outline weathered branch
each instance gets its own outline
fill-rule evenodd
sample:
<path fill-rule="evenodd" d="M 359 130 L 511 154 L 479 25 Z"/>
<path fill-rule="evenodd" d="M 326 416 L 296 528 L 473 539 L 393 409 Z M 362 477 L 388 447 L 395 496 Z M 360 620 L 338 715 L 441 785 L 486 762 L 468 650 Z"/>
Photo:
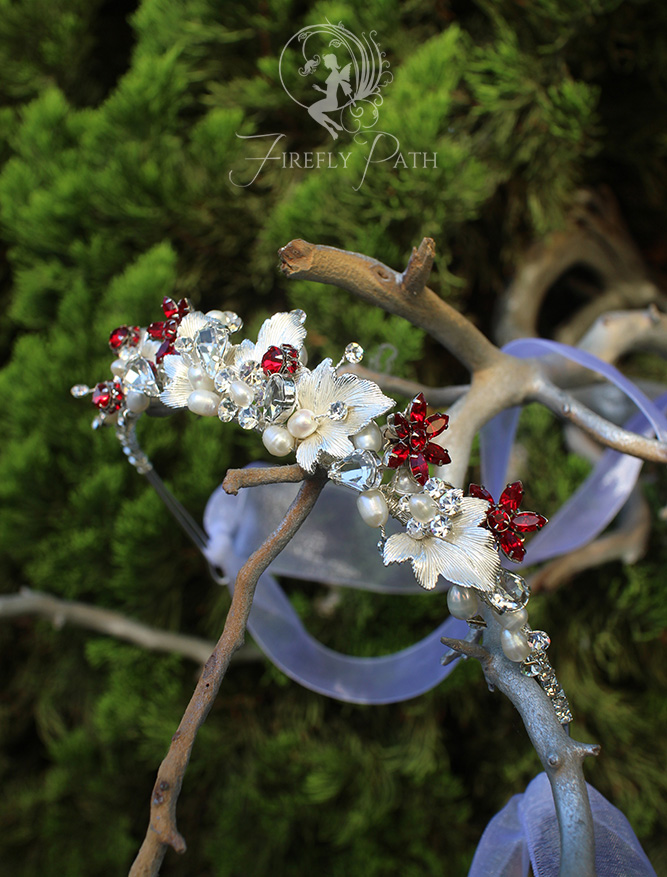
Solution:
<path fill-rule="evenodd" d="M 166 756 L 160 767 L 151 798 L 151 818 L 145 839 L 130 872 L 130 877 L 155 877 L 159 872 L 166 850 L 170 846 L 178 852 L 185 852 L 185 841 L 178 831 L 176 821 L 176 805 L 197 732 L 209 713 L 233 654 L 243 645 L 246 627 L 257 583 L 261 574 L 290 541 L 312 509 L 326 481 L 326 475 L 320 471 L 304 482 L 281 524 L 244 565 L 237 576 L 232 602 L 221 636 L 206 664 Z"/>
<path fill-rule="evenodd" d="M 500 643 L 501 628 L 490 609 L 484 606 L 482 613 L 487 623 L 484 633 L 484 648 L 461 640 L 442 639 L 444 644 L 462 653 L 479 659 L 488 685 L 500 691 L 510 699 L 520 714 L 530 738 L 551 784 L 559 825 L 561 851 L 559 877 L 595 877 L 595 848 L 593 822 L 582 766 L 585 757 L 599 754 L 600 746 L 577 742 L 569 737 L 560 723 L 547 696 L 536 681 L 521 675 L 519 664 L 509 661 L 503 653 Z"/>
<path fill-rule="evenodd" d="M 227 472 L 222 485 L 226 493 L 237 496 L 239 489 L 277 483 L 297 483 L 302 481 L 307 477 L 307 473 L 297 464 L 288 465 L 265 468 L 232 469 Z"/>
<path fill-rule="evenodd" d="M 423 292 L 432 269 L 435 256 L 435 242 L 430 238 L 424 238 L 418 248 L 413 248 L 412 253 L 402 277 L 402 289 L 407 293 L 414 295 L 419 295 Z"/>
<path fill-rule="evenodd" d="M 491 366 L 504 355 L 469 321 L 426 286 L 418 295 L 404 286 L 404 275 L 369 257 L 331 247 L 311 244 L 303 240 L 293 240 L 279 251 L 282 271 L 287 277 L 335 285 L 352 292 L 367 301 L 404 318 L 428 332 L 472 371 Z M 414 273 L 410 272 L 411 289 L 415 288 L 413 281 Z"/>
<path fill-rule="evenodd" d="M 28 616 L 38 616 L 48 619 L 58 628 L 72 624 L 129 642 L 147 650 L 179 654 L 203 665 L 208 659 L 215 644 L 201 638 L 155 628 L 138 622 L 112 610 L 103 609 L 78 602 L 64 600 L 53 595 L 34 591 L 28 588 L 22 588 L 18 594 L 0 596 L 0 619 Z M 233 656 L 235 661 L 250 661 L 261 659 L 262 654 L 256 647 L 246 645 Z"/>

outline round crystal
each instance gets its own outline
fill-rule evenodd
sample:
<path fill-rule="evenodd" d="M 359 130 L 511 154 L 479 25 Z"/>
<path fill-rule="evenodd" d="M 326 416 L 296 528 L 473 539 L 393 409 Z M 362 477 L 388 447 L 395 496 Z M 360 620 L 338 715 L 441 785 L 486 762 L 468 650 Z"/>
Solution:
<path fill-rule="evenodd" d="M 215 375 L 214 384 L 216 390 L 221 393 L 226 393 L 229 389 L 231 383 L 235 380 L 235 376 L 230 369 L 223 368 Z"/>
<path fill-rule="evenodd" d="M 538 631 L 531 631 L 528 635 L 528 640 L 533 650 L 539 652 L 547 651 L 548 648 L 551 642 L 550 638 L 546 632 L 537 630 Z"/>
<path fill-rule="evenodd" d="M 236 411 L 236 406 L 231 399 L 223 399 L 220 403 L 218 409 L 218 417 L 223 422 L 230 422 L 234 418 Z"/>
<path fill-rule="evenodd" d="M 442 511 L 450 515 L 457 513 L 459 510 L 463 496 L 463 491 L 459 488 L 453 488 L 446 491 L 439 500 L 439 505 Z"/>
<path fill-rule="evenodd" d="M 230 333 L 237 333 L 243 326 L 243 321 L 235 312 L 225 311 L 222 314 L 222 321 Z"/>
<path fill-rule="evenodd" d="M 304 324 L 307 317 L 306 313 L 300 309 L 295 309 L 290 312 L 292 316 L 293 316 L 297 319 L 299 323 Z"/>
<path fill-rule="evenodd" d="M 418 521 L 412 518 L 407 522 L 406 528 L 408 535 L 415 539 L 421 539 L 425 536 L 423 525 Z"/>
<path fill-rule="evenodd" d="M 400 514 L 406 515 L 410 514 L 410 496 L 404 496 L 398 501 L 397 509 Z"/>
<path fill-rule="evenodd" d="M 237 417 L 239 425 L 244 429 L 249 430 L 253 429 L 259 424 L 259 418 L 257 409 L 253 407 L 247 407 L 239 410 Z"/>
<path fill-rule="evenodd" d="M 84 384 L 78 384 L 71 387 L 70 390 L 71 395 L 76 398 L 80 398 L 86 396 L 91 392 L 91 388 Z"/>
<path fill-rule="evenodd" d="M 356 342 L 352 342 L 345 347 L 344 356 L 347 361 L 351 363 L 358 363 L 362 361 L 364 353 L 363 348 Z"/>
<path fill-rule="evenodd" d="M 194 338 L 182 336 L 177 336 L 173 344 L 174 349 L 180 354 L 190 355 L 194 349 Z"/>
<path fill-rule="evenodd" d="M 527 660 L 521 664 L 521 672 L 524 676 L 531 677 L 535 677 L 539 675 L 541 671 L 541 668 L 539 664 Z"/>
<path fill-rule="evenodd" d="M 445 538 L 451 530 L 451 520 L 445 515 L 439 514 L 429 523 L 429 528 L 432 535 L 438 538 Z"/>
<path fill-rule="evenodd" d="M 334 402 L 329 406 L 328 413 L 329 420 L 330 419 L 337 422 L 344 420 L 347 416 L 348 412 L 348 406 L 342 401 L 339 400 Z"/>
<path fill-rule="evenodd" d="M 426 482 L 424 486 L 424 491 L 437 501 L 442 496 L 446 489 L 446 484 L 442 479 L 435 477 L 430 477 Z"/>
<path fill-rule="evenodd" d="M 252 360 L 248 360 L 241 365 L 239 369 L 239 377 L 245 382 L 252 386 L 262 383 L 265 379 L 264 373 L 259 363 Z"/>

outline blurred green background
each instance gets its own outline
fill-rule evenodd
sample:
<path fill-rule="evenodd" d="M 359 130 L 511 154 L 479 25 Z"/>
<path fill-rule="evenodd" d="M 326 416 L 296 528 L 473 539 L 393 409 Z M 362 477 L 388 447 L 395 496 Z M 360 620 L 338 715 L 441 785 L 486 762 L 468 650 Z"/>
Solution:
<path fill-rule="evenodd" d="M 658 276 L 666 268 L 667 7 L 656 0 L 534 0 L 321 2 L 189 0 L 0 0 L 0 497 L 0 588 L 10 594 L 25 586 L 115 610 L 157 626 L 216 639 L 230 601 L 144 481 L 126 464 L 111 431 L 91 433 L 92 406 L 69 397 L 69 385 L 108 377 L 107 333 L 120 323 L 145 324 L 159 318 L 162 295 L 189 296 L 197 307 L 237 310 L 251 335 L 267 315 L 289 305 L 308 312 L 310 356 L 335 355 L 354 338 L 374 357 L 383 342 L 395 345 L 394 373 L 436 385 L 465 381 L 464 371 L 418 331 L 331 288 L 285 281 L 276 269 L 276 248 L 297 237 L 364 252 L 401 270 L 423 235 L 435 238 L 438 253 L 432 287 L 491 334 L 493 306 L 527 246 L 562 226 L 578 186 L 610 184 L 649 266 Z M 168 852 L 163 874 L 226 877 L 294 875 L 464 875 L 488 819 L 541 769 L 515 711 L 501 696 L 487 693 L 479 666 L 463 665 L 440 688 L 404 705 L 365 708 L 331 701 L 299 688 L 269 664 L 234 665 L 196 744 L 179 805 L 179 827 L 190 845 L 185 858 Z M 196 667 L 180 657 L 157 655 L 81 629 L 26 618 L 0 622 L 0 873 L 27 877 L 124 875 L 144 834 L 153 779 L 195 683 Z M 586 768 L 589 780 L 628 816 L 659 873 L 667 873 L 665 739 L 665 522 L 657 518 L 666 478 L 649 465 L 646 492 L 656 517 L 648 557 L 632 568 L 610 563 L 547 597 L 532 599 L 531 623 L 553 635 L 552 658 L 575 711 L 574 736 L 603 743 L 603 754 Z M 228 172 L 242 170 L 252 147 L 235 135 L 284 133 L 286 151 L 332 150 L 332 140 L 283 92 L 278 73 L 279 52 L 301 27 L 328 19 L 358 33 L 375 30 L 395 78 L 384 91 L 379 128 L 397 136 L 403 149 L 437 153 L 437 170 L 373 166 L 358 192 L 359 156 L 348 172 L 268 169 L 250 188 L 232 187 Z M 227 468 L 263 456 L 257 435 L 184 414 L 140 425 L 140 436 L 159 473 L 197 518 Z M 316 611 L 322 588 L 293 585 L 293 597 L 312 631 L 335 649 L 375 656 L 407 645 L 430 630 L 447 612 L 442 597 L 393 598 L 346 592 L 329 619 Z M 531 407 L 521 423 L 527 506 L 551 515 L 586 474 L 587 464 L 567 453 L 549 415 Z M 666 378 L 661 365 L 642 361 L 653 377 Z"/>

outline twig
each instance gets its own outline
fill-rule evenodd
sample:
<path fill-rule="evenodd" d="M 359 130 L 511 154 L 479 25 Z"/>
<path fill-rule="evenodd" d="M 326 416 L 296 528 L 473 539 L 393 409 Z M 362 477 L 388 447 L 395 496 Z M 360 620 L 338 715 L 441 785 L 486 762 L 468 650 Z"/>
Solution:
<path fill-rule="evenodd" d="M 158 629 L 138 622 L 111 610 L 103 609 L 78 602 L 64 600 L 52 595 L 23 587 L 18 594 L 0 596 L 0 619 L 35 615 L 48 619 L 59 629 L 69 623 L 129 642 L 151 651 L 179 654 L 200 664 L 205 664 L 216 643 L 201 638 Z M 246 645 L 234 655 L 234 662 L 262 660 L 262 652 L 254 646 Z"/>
<path fill-rule="evenodd" d="M 595 877 L 595 848 L 592 816 L 582 766 L 585 757 L 599 754 L 600 746 L 577 742 L 569 737 L 558 720 L 547 696 L 535 680 L 523 676 L 517 663 L 510 662 L 504 655 L 500 643 L 501 628 L 490 609 L 484 606 L 482 613 L 488 625 L 484 633 L 484 648 L 463 641 L 443 638 L 443 642 L 451 648 L 479 659 L 487 682 L 494 689 L 498 689 L 510 699 L 520 714 L 530 738 L 551 783 L 559 824 L 561 851 L 559 877 Z"/>
<path fill-rule="evenodd" d="M 297 483 L 303 481 L 308 474 L 297 464 L 266 468 L 246 469 L 233 469 L 228 471 L 223 481 L 223 488 L 227 494 L 237 495 L 239 489 L 275 483 Z"/>
<path fill-rule="evenodd" d="M 418 295 L 422 293 L 432 269 L 435 256 L 435 242 L 430 238 L 424 238 L 418 248 L 413 248 L 412 253 L 402 277 L 402 287 L 405 292 L 414 295 Z"/>
<path fill-rule="evenodd" d="M 186 849 L 185 841 L 178 831 L 176 823 L 176 805 L 197 732 L 209 713 L 233 654 L 243 645 L 246 627 L 258 579 L 272 561 L 287 545 L 311 511 L 326 481 L 326 475 L 320 471 L 303 483 L 298 494 L 278 528 L 249 559 L 240 570 L 236 580 L 232 602 L 221 636 L 206 664 L 166 756 L 160 767 L 151 798 L 151 817 L 146 836 L 130 872 L 130 877 L 157 877 L 168 846 L 181 853 Z"/>

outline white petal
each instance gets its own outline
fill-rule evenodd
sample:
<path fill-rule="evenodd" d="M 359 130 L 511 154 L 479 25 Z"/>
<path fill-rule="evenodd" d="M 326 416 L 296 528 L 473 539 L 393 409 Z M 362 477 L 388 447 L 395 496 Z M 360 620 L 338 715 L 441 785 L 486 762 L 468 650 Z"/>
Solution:
<path fill-rule="evenodd" d="M 204 313 L 198 311 L 194 311 L 187 314 L 182 320 L 178 327 L 177 333 L 177 337 L 190 338 L 194 338 L 196 335 L 210 320 Z"/>
<path fill-rule="evenodd" d="M 429 537 L 422 542 L 428 543 L 423 549 L 428 552 L 434 565 L 438 568 L 439 574 L 452 583 L 482 591 L 489 591 L 493 589 L 500 566 L 499 558 L 490 532 L 479 528 L 477 533 L 455 543 L 450 541 Z"/>
<path fill-rule="evenodd" d="M 182 357 L 178 355 L 168 355 L 163 358 L 163 366 L 169 378 L 168 382 L 160 395 L 162 402 L 168 406 L 174 408 L 186 407 L 188 399 L 193 389 L 188 377 L 188 368 Z"/>
<path fill-rule="evenodd" d="M 284 344 L 291 345 L 300 351 L 307 333 L 305 328 L 294 314 L 286 312 L 280 312 L 265 321 L 259 331 L 256 345 L 259 351 L 259 355 L 263 355 L 270 346 L 280 346 Z"/>
<path fill-rule="evenodd" d="M 354 451 L 354 446 L 348 437 L 349 431 L 346 422 L 336 422 L 328 420 L 324 420 L 320 424 L 317 431 L 314 435 L 319 437 L 320 447 L 319 460 L 323 454 L 335 459 L 341 459 Z"/>
<path fill-rule="evenodd" d="M 406 533 L 400 533 L 392 535 L 388 538 L 385 544 L 383 554 L 383 562 L 385 566 L 391 563 L 400 563 L 414 558 L 415 554 L 420 552 L 419 543 Z"/>
<path fill-rule="evenodd" d="M 234 366 L 237 368 L 247 361 L 252 360 L 256 360 L 256 345 L 246 339 L 234 348 Z"/>
<path fill-rule="evenodd" d="M 309 472 L 313 472 L 317 463 L 318 457 L 321 450 L 320 441 L 316 433 L 300 442 L 296 450 L 296 458 L 299 465 L 305 470 Z"/>

